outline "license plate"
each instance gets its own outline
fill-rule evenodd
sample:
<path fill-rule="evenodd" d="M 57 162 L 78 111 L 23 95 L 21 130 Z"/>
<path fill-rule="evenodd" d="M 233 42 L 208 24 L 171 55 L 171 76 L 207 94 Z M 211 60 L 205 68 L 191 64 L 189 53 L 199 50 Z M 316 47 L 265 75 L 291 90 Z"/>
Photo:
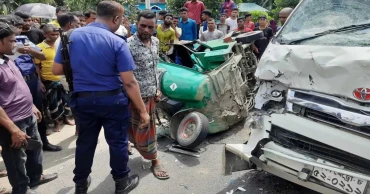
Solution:
<path fill-rule="evenodd" d="M 351 194 L 362 194 L 365 192 L 368 182 L 365 180 L 333 171 L 317 167 L 315 167 L 313 171 L 312 176 L 346 193 Z"/>

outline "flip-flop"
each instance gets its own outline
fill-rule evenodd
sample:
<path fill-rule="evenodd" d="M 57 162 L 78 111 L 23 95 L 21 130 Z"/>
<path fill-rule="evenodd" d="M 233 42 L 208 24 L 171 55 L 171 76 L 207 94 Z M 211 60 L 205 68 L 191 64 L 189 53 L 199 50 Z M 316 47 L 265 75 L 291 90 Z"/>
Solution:
<path fill-rule="evenodd" d="M 161 165 L 157 165 L 153 167 L 152 165 L 150 168 L 152 172 L 155 177 L 161 180 L 165 180 L 170 178 L 170 177 L 167 173 L 163 168 Z M 157 176 L 159 175 L 155 174 L 159 172 L 162 172 L 167 174 L 167 176 L 165 177 Z"/>
<path fill-rule="evenodd" d="M 37 181 L 33 182 L 30 183 L 29 186 L 31 188 L 35 187 L 39 185 L 41 185 L 54 180 L 57 178 L 58 178 L 58 174 L 56 173 L 52 173 L 54 174 L 50 174 L 42 175 L 41 179 Z"/>
<path fill-rule="evenodd" d="M 5 170 L 1 170 L 0 173 L 0 178 L 8 176 L 7 175 L 7 171 Z M 1 194 L 1 193 L 0 192 L 0 194 Z"/>

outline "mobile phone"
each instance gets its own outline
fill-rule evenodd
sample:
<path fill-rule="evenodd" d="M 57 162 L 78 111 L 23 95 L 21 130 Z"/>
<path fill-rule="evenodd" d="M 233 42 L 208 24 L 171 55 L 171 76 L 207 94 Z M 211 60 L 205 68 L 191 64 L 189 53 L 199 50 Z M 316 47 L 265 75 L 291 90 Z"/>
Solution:
<path fill-rule="evenodd" d="M 22 148 L 24 148 L 28 150 L 32 150 L 37 149 L 42 147 L 42 143 L 41 145 L 40 141 L 34 140 L 36 139 L 28 138 L 27 141 L 28 145 L 26 146 L 22 146 Z"/>
<path fill-rule="evenodd" d="M 24 48 L 24 44 L 21 42 L 17 42 L 16 44 L 17 48 Z"/>

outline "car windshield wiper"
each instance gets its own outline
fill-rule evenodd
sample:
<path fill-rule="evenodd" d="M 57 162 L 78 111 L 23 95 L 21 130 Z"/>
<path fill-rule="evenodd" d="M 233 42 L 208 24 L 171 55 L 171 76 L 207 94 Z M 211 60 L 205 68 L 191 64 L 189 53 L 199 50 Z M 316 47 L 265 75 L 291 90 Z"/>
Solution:
<path fill-rule="evenodd" d="M 337 33 L 340 32 L 355 31 L 362 30 L 370 28 L 370 23 L 366 23 L 364 24 L 360 24 L 347 26 L 336 29 L 324 31 L 324 32 L 317 33 L 311 36 L 306 37 L 281 43 L 282 44 L 288 44 L 288 45 L 297 43 L 303 41 L 312 39 L 326 35 L 331 34 Z"/>

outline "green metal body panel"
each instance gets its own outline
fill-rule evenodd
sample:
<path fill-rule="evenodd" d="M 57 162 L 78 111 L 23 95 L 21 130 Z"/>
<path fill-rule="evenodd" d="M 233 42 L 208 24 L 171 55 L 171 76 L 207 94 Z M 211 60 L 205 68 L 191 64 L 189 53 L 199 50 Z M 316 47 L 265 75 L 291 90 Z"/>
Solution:
<path fill-rule="evenodd" d="M 218 67 L 224 62 L 225 62 L 225 55 L 232 52 L 232 48 L 235 44 L 235 42 L 228 43 L 224 43 L 222 39 L 218 39 L 218 40 L 209 41 L 205 43 L 200 44 L 208 48 L 203 52 L 198 52 L 194 53 L 195 57 L 199 59 L 198 65 L 200 65 L 205 71 L 209 71 L 214 69 Z"/>
<path fill-rule="evenodd" d="M 226 130 L 247 116 L 248 112 L 246 105 L 248 88 L 247 83 L 251 78 L 242 73 L 246 71 L 245 69 L 252 65 L 248 64 L 252 59 L 247 57 L 245 53 L 252 54 L 249 44 L 243 47 L 235 42 L 225 43 L 221 40 L 216 40 L 199 44 L 203 52 L 194 52 L 191 57 L 195 64 L 193 69 L 176 64 L 169 63 L 161 61 L 157 68 L 161 71 L 165 70 L 161 79 L 160 85 L 163 95 L 173 100 L 183 103 L 184 107 L 178 112 L 187 111 L 196 111 L 205 115 L 209 121 L 209 127 L 208 129 L 210 134 Z M 173 131 L 178 129 L 169 129 Z M 200 66 L 203 70 L 199 70 Z"/>
<path fill-rule="evenodd" d="M 166 70 L 162 78 L 161 86 L 161 90 L 163 94 L 171 99 L 184 103 L 185 107 L 200 108 L 204 108 L 207 104 L 207 102 L 210 98 L 211 93 L 209 84 L 209 80 L 206 75 L 192 69 L 182 66 L 175 64 L 160 62 L 157 68 L 162 68 Z"/>

